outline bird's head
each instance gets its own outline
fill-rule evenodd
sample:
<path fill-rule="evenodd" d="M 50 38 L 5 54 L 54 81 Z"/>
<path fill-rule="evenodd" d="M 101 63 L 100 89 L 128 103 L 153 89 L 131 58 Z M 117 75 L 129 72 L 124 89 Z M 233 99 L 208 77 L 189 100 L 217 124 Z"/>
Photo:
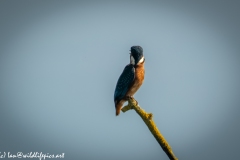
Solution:
<path fill-rule="evenodd" d="M 130 57 L 130 63 L 134 65 L 140 64 L 141 63 L 145 61 L 145 59 L 143 55 L 143 50 L 141 46 L 132 46 L 130 52 L 131 50 Z"/>

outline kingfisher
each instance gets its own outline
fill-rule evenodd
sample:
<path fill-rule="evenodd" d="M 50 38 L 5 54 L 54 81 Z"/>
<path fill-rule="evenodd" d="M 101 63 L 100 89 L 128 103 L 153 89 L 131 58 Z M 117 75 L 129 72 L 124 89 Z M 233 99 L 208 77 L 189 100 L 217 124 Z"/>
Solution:
<path fill-rule="evenodd" d="M 124 69 L 117 82 L 114 94 L 114 100 L 116 112 L 116 116 L 118 116 L 124 103 L 131 97 L 133 98 L 133 96 L 143 83 L 144 79 L 145 71 L 144 67 L 145 59 L 143 55 L 143 50 L 141 46 L 132 46 L 130 50 L 130 64 L 127 65 Z"/>

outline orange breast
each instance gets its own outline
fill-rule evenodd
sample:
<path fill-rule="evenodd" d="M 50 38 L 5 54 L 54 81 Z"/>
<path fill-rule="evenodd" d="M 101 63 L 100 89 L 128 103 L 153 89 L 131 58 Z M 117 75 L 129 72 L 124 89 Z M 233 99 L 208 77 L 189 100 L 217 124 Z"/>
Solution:
<path fill-rule="evenodd" d="M 142 84 L 144 80 L 145 69 L 144 68 L 144 62 L 136 66 L 135 71 L 135 78 L 132 85 L 131 86 L 129 90 L 126 95 L 127 96 L 133 96 L 140 87 Z"/>

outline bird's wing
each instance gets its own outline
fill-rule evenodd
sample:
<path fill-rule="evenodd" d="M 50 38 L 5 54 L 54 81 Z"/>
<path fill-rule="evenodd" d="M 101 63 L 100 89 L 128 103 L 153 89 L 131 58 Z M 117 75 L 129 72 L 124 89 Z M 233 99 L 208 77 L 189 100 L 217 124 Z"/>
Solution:
<path fill-rule="evenodd" d="M 131 64 L 130 64 L 126 66 L 123 71 L 118 80 L 115 90 L 114 97 L 114 101 L 117 101 L 123 98 L 127 92 L 129 87 L 133 81 L 135 77 L 135 69 L 133 65 Z"/>

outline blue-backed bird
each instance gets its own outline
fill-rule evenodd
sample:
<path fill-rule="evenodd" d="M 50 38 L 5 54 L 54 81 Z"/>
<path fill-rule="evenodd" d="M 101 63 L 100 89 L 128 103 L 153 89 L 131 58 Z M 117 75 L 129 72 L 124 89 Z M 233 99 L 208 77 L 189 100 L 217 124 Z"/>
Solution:
<path fill-rule="evenodd" d="M 120 114 L 121 109 L 125 101 L 126 102 L 130 97 L 134 97 L 133 96 L 140 87 L 142 84 L 144 80 L 145 69 L 144 68 L 145 59 L 143 55 L 143 50 L 141 46 L 132 46 L 130 52 L 131 50 L 130 57 L 130 64 L 127 65 L 124 69 L 117 82 L 114 94 L 114 100 L 116 112 L 116 116 Z"/>

